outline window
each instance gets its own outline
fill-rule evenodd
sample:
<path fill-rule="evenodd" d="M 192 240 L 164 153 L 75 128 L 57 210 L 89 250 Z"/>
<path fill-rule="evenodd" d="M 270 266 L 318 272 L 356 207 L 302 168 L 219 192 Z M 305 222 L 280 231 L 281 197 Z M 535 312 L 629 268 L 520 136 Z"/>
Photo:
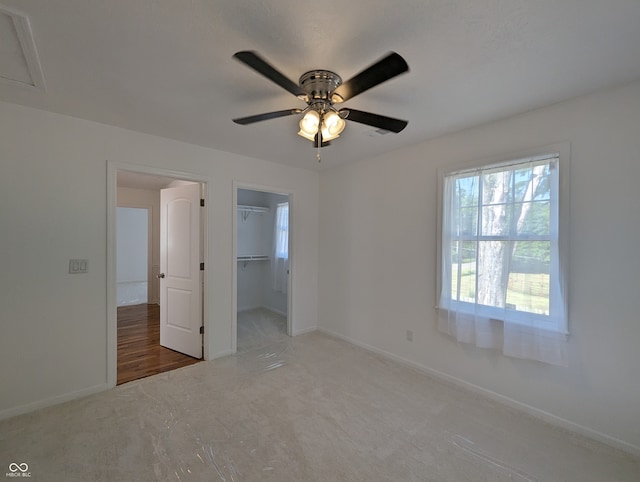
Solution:
<path fill-rule="evenodd" d="M 538 360 L 566 366 L 565 342 L 567 331 L 559 245 L 560 167 L 560 154 L 549 154 L 443 174 L 442 189 L 441 261 L 439 310 L 440 314 L 439 329 L 463 341 L 490 348 L 501 348 L 506 355 Z"/>
<path fill-rule="evenodd" d="M 288 276 L 289 266 L 289 206 L 288 202 L 278 203 L 276 210 L 274 229 L 274 255 L 272 268 L 273 278 L 273 289 L 278 292 L 287 293 Z"/>
<path fill-rule="evenodd" d="M 286 203 L 279 203 L 276 210 L 275 233 L 275 257 L 287 259 L 288 257 L 288 235 L 289 213 L 289 205 Z"/>

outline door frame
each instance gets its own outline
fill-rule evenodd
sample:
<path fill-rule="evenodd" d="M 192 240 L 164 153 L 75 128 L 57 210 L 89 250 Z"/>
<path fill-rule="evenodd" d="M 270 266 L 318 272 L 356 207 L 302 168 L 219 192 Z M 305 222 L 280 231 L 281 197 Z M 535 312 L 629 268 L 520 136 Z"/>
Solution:
<path fill-rule="evenodd" d="M 202 183 L 204 189 L 205 207 L 212 198 L 212 184 L 208 177 L 187 172 L 121 162 L 107 161 L 107 270 L 106 289 L 107 333 L 106 368 L 107 384 L 109 388 L 115 388 L 117 381 L 117 287 L 116 258 L 117 254 L 116 237 L 117 191 L 117 171 L 129 171 L 138 173 L 168 177 L 180 180 Z M 203 359 L 208 360 L 209 342 L 207 334 L 211 332 L 209 296 L 207 287 L 212 285 L 212 269 L 205 269 L 203 297 L 203 321 L 205 334 L 203 338 L 204 345 L 203 354 Z M 202 225 L 203 234 L 201 233 L 205 248 L 203 252 L 205 267 L 210 267 L 212 256 L 209 240 L 209 218 L 206 210 Z"/>
<path fill-rule="evenodd" d="M 238 189 L 244 189 L 265 192 L 275 194 L 282 194 L 288 196 L 289 208 L 289 234 L 288 238 L 289 244 L 289 268 L 287 298 L 287 335 L 292 337 L 292 332 L 294 286 L 293 279 L 295 259 L 293 236 L 295 229 L 292 221 L 295 208 L 294 198 L 295 194 L 293 190 L 286 188 L 282 188 L 270 185 L 266 185 L 249 183 L 233 180 L 233 195 L 232 210 L 233 208 L 232 225 L 233 240 L 232 243 L 232 311 L 232 353 L 237 353 L 237 237 L 237 221 Z"/>

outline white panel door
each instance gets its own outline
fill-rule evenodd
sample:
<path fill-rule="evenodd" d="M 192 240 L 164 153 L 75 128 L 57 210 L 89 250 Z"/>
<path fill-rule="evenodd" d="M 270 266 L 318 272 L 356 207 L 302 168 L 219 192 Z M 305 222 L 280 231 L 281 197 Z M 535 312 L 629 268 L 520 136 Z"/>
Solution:
<path fill-rule="evenodd" d="M 161 190 L 160 252 L 160 345 L 196 358 L 202 358 L 202 336 L 199 331 L 202 324 L 202 298 L 200 260 L 200 185 L 194 184 Z"/>

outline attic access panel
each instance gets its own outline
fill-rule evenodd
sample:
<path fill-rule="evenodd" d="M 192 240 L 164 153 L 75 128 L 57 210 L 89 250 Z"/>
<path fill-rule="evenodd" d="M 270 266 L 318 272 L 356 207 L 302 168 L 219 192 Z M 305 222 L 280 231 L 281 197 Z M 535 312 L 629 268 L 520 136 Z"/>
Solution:
<path fill-rule="evenodd" d="M 45 90 L 45 83 L 40 62 L 28 17 L 22 13 L 0 6 L 0 81 L 8 84 Z"/>

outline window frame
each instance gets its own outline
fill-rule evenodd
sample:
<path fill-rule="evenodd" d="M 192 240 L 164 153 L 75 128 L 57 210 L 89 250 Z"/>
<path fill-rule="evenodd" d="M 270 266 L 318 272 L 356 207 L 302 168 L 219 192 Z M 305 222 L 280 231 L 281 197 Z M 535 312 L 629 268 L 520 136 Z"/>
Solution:
<path fill-rule="evenodd" d="M 537 328 L 557 333 L 568 333 L 568 307 L 569 303 L 567 287 L 568 271 L 568 253 L 570 214 L 569 208 L 570 192 L 570 146 L 568 142 L 564 142 L 498 157 L 486 158 L 464 163 L 455 164 L 437 169 L 437 212 L 436 257 L 437 262 L 436 277 L 436 309 L 440 309 L 440 301 L 443 279 L 443 251 L 442 238 L 444 202 L 444 183 L 446 177 L 460 173 L 494 169 L 536 160 L 557 156 L 557 183 L 558 275 L 558 280 L 554 281 L 550 279 L 550 283 L 559 282 L 563 300 L 562 304 L 550 297 L 549 304 L 549 316 L 504 308 L 499 308 L 451 299 L 450 304 L 459 312 L 477 313 L 488 318 L 500 321 L 505 310 L 510 311 L 509 322 L 525 325 L 529 325 L 531 320 L 535 321 Z M 550 213 L 553 217 L 555 209 Z"/>

